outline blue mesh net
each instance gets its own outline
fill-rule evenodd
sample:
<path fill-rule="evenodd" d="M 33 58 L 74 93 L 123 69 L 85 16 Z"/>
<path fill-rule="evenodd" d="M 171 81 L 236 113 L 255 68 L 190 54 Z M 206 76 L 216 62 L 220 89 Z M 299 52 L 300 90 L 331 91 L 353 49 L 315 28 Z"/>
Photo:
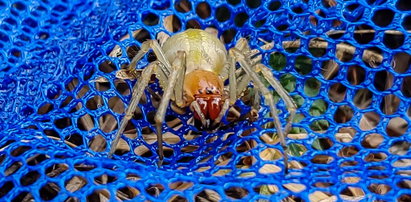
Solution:
<path fill-rule="evenodd" d="M 391 200 L 411 201 L 410 106 L 411 89 L 410 50 L 411 6 L 407 0 L 359 0 L 355 1 L 327 0 L 284 0 L 262 1 L 258 0 L 196 1 L 73 0 L 37 1 L 0 0 L 0 122 L 2 129 L 0 137 L 0 201 L 50 200 L 61 201 L 133 200 L 210 201 L 239 199 L 248 201 L 255 200 L 319 201 L 324 200 Z M 160 38 L 162 32 L 171 35 L 189 28 L 206 29 L 216 33 L 230 49 L 241 36 L 247 38 L 251 47 L 259 50 L 262 55 L 262 62 L 271 68 L 298 106 L 297 115 L 287 141 L 290 158 L 290 174 L 284 174 L 282 150 L 268 114 L 268 107 L 262 98 L 258 119 L 254 121 L 233 118 L 229 115 L 223 120 L 224 126 L 214 133 L 199 131 L 190 124 L 191 111 L 180 112 L 170 107 L 167 111 L 164 148 L 166 156 L 164 166 L 157 168 L 157 146 L 153 119 L 162 91 L 155 79 L 150 85 L 133 118 L 128 125 L 113 159 L 106 158 L 111 142 L 131 98 L 130 91 L 136 81 L 117 79 L 114 72 L 127 66 L 144 40 Z M 251 110 L 253 89 L 251 84 L 244 96 L 234 105 L 244 116 Z M 289 114 L 282 99 L 276 99 L 281 119 L 284 125 Z M 137 66 L 140 70 L 156 58 L 149 53 Z M 271 50 L 260 49 L 265 42 L 275 44 Z"/>

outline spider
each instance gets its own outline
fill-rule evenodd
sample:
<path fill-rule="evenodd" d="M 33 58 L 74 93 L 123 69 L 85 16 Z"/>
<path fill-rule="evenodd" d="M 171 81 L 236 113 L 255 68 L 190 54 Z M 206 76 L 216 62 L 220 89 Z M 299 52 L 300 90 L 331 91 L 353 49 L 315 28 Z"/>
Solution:
<path fill-rule="evenodd" d="M 131 101 L 113 141 L 108 155 L 111 157 L 128 122 L 131 118 L 150 80 L 152 74 L 155 74 L 159 81 L 160 85 L 164 90 L 163 96 L 155 116 L 155 121 L 159 155 L 158 166 L 162 165 L 164 157 L 162 142 L 162 129 L 168 104 L 172 101 L 180 108 L 189 107 L 194 116 L 194 120 L 201 122 L 202 130 L 210 130 L 220 123 L 227 111 L 241 97 L 251 81 L 258 93 L 264 97 L 268 103 L 277 133 L 278 133 L 283 150 L 285 171 L 287 172 L 288 160 L 286 149 L 285 137 L 290 130 L 292 121 L 295 115 L 296 107 L 294 101 L 274 76 L 269 68 L 260 62 L 261 57 L 254 57 L 260 52 L 255 49 L 251 50 L 245 38 L 239 39 L 235 46 L 227 51 L 223 43 L 215 36 L 203 30 L 197 29 L 189 29 L 174 35 L 166 40 L 162 46 L 155 40 L 150 40 L 143 42 L 141 48 L 131 62 L 127 69 L 120 70 L 116 73 L 117 77 L 124 78 L 135 72 L 137 63 L 149 50 L 153 50 L 157 59 L 142 70 L 139 81 L 133 86 Z M 272 94 L 264 84 L 264 79 L 268 82 L 285 102 L 290 115 L 283 131 Z M 223 84 L 228 78 L 229 83 L 226 88 Z"/>

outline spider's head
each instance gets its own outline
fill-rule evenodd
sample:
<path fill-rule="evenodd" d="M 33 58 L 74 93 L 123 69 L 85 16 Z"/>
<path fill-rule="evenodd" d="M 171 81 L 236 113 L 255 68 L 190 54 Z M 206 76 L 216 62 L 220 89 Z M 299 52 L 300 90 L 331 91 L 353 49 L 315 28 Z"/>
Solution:
<path fill-rule="evenodd" d="M 223 103 L 222 94 L 217 90 L 209 89 L 205 89 L 205 93 L 197 94 L 193 97 L 195 97 L 195 101 L 198 105 L 200 109 L 201 110 L 197 110 L 193 109 L 192 110 L 194 114 L 194 118 L 197 123 L 196 125 L 199 126 L 200 123 L 200 129 L 212 130 L 216 128 L 214 127 L 219 125 L 218 123 L 214 123 L 217 118 L 220 114 L 222 107 Z M 204 116 L 205 122 L 203 122 L 201 116 Z"/>
<path fill-rule="evenodd" d="M 222 81 L 220 77 L 215 72 L 204 70 L 198 69 L 200 70 L 195 70 L 189 73 L 185 76 L 184 85 L 184 92 L 186 103 L 191 103 L 191 110 L 193 113 L 196 127 L 202 130 L 212 131 L 220 124 L 215 122 L 221 111 L 224 101 L 223 93 L 224 91 L 224 86 Z"/>

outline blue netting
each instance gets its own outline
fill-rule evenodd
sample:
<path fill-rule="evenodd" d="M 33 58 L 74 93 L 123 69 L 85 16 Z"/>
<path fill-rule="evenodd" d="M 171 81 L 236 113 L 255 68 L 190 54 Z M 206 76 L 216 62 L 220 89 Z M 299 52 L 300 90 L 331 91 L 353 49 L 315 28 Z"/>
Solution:
<path fill-rule="evenodd" d="M 0 201 L 44 200 L 67 201 L 109 199 L 205 201 L 240 199 L 248 201 L 261 199 L 274 200 L 317 201 L 328 198 L 332 200 L 393 200 L 406 201 L 411 199 L 411 159 L 410 148 L 411 84 L 410 53 L 411 6 L 408 0 L 369 0 L 347 1 L 282 0 L 264 1 L 257 0 L 201 1 L 136 1 L 80 0 L 34 1 L 0 0 L 0 122 L 2 129 L 0 137 Z M 252 48 L 260 48 L 264 40 L 275 43 L 270 51 L 260 50 L 263 54 L 262 62 L 273 68 L 273 73 L 290 93 L 298 104 L 297 117 L 287 141 L 290 148 L 290 175 L 283 174 L 282 150 L 269 119 L 267 107 L 263 101 L 258 120 L 251 123 L 246 120 L 224 120 L 225 126 L 215 133 L 197 132 L 188 122 L 192 115 L 188 112 L 178 113 L 170 108 L 167 113 L 165 141 L 166 157 L 164 167 L 156 168 L 157 148 L 153 117 L 161 90 L 156 82 L 151 84 L 134 117 L 127 127 L 114 159 L 106 158 L 110 145 L 130 98 L 130 90 L 135 81 L 116 79 L 115 71 L 126 66 L 144 40 L 158 38 L 160 32 L 171 34 L 190 28 L 207 28 L 214 27 L 230 49 L 240 37 L 247 37 Z M 235 105 L 244 115 L 251 109 L 246 96 Z M 288 113 L 282 100 L 277 103 L 284 125 Z M 149 54 L 137 67 L 142 68 L 155 59 Z M 111 53 L 117 46 L 122 50 L 117 56 Z"/>

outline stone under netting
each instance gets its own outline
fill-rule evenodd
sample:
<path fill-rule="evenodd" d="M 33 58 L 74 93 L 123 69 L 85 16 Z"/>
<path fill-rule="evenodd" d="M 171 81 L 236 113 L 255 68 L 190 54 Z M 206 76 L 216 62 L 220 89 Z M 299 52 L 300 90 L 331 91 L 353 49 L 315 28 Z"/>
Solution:
<path fill-rule="evenodd" d="M 137 0 L 27 0 L 0 0 L 0 201 L 87 201 L 121 200 L 182 201 L 226 201 L 237 199 L 248 201 L 347 201 L 411 201 L 411 154 L 410 150 L 411 92 L 411 3 L 407 0 L 360 0 L 354 1 L 332 0 L 184 0 L 163 1 Z M 128 124 L 113 157 L 107 157 L 111 144 L 131 98 L 131 90 L 136 81 L 116 78 L 116 72 L 127 67 L 143 42 L 149 39 L 161 39 L 190 28 L 203 29 L 217 36 L 230 49 L 242 37 L 247 39 L 251 48 L 258 50 L 262 57 L 261 62 L 271 68 L 274 75 L 289 93 L 298 107 L 287 142 L 289 159 L 289 174 L 284 173 L 283 151 L 270 116 L 269 108 L 264 98 L 256 99 L 253 82 L 233 106 L 241 115 L 231 111 L 223 118 L 221 127 L 215 132 L 200 131 L 192 123 L 193 112 L 169 106 L 163 127 L 165 156 L 164 165 L 158 169 L 157 139 L 153 120 L 163 92 L 158 80 L 153 77 L 131 120 Z M 289 113 L 284 102 L 271 87 L 282 124 L 286 124 Z M 157 59 L 151 51 L 138 63 L 137 68 L 141 69 Z M 261 103 L 256 120 L 252 120 L 248 115 L 255 102 Z M 270 49 L 259 48 L 270 43 Z"/>

